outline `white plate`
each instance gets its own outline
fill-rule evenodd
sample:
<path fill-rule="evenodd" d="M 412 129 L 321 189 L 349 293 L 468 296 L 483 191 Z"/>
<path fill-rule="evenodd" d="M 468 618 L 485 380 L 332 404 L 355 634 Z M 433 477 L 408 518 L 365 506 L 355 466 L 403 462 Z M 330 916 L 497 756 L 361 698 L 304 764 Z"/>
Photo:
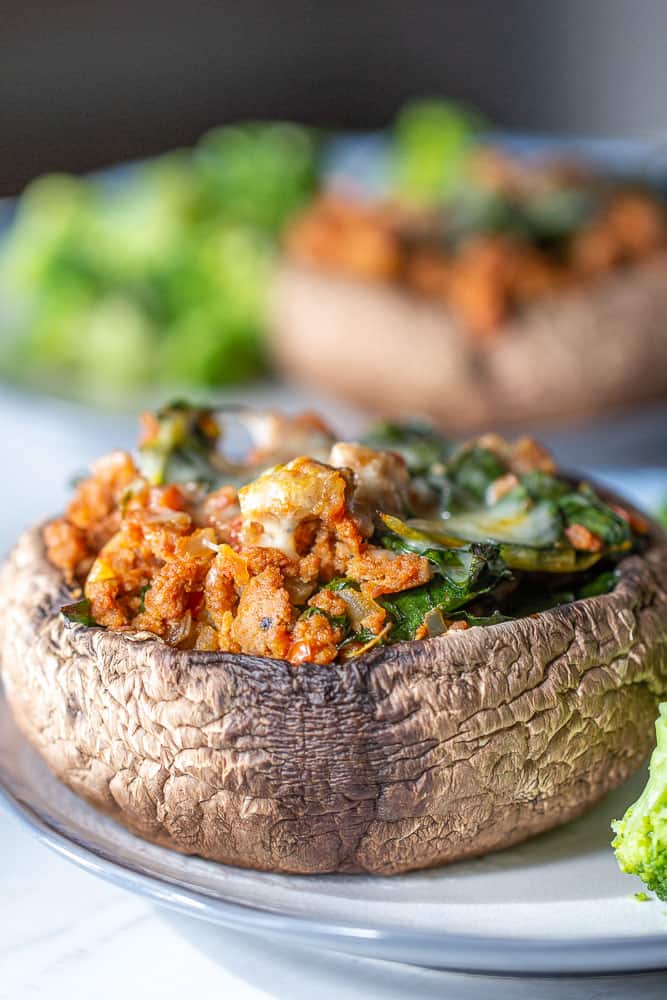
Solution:
<path fill-rule="evenodd" d="M 657 901 L 639 903 L 632 894 L 640 885 L 619 873 L 609 846 L 609 823 L 639 791 L 643 776 L 626 785 L 582 819 L 518 847 L 463 864 L 391 878 L 352 876 L 284 876 L 253 872 L 186 857 L 141 841 L 76 797 L 54 778 L 18 731 L 0 691 L 0 788 L 7 800 L 47 845 L 83 868 L 173 908 L 225 926 L 273 935 L 288 935 L 309 945 L 444 969 L 496 973 L 608 973 L 667 968 L 667 906 Z"/>

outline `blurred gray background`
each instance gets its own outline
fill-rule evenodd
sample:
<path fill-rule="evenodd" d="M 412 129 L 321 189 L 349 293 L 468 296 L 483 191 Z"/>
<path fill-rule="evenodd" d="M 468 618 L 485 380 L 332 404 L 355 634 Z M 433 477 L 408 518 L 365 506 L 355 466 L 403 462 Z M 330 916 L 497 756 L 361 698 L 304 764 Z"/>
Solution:
<path fill-rule="evenodd" d="M 304 2 L 300 0 L 191 0 L 187 3 L 153 0 L 101 2 L 94 0 L 5 0 L 0 6 L 0 194 L 16 193 L 29 178 L 48 169 L 83 170 L 190 142 L 211 124 L 247 117 L 288 117 L 319 125 L 367 128 L 384 124 L 407 96 L 440 93 L 471 101 L 504 128 L 552 132 L 667 137 L 667 3 L 663 0 L 449 0 Z"/>

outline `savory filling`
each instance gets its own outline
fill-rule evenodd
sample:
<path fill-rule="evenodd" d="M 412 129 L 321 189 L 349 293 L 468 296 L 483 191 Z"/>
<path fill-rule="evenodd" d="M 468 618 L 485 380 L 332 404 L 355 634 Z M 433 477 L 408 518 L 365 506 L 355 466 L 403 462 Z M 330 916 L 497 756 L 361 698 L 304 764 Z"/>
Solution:
<path fill-rule="evenodd" d="M 667 242 L 667 222 L 663 203 L 656 192 L 635 185 L 605 182 L 569 165 L 524 165 L 493 150 L 480 150 L 471 160 L 465 186 L 438 206 L 418 209 L 397 202 L 375 203 L 323 194 L 289 229 L 286 239 L 288 252 L 297 259 L 366 279 L 392 282 L 445 304 L 472 334 L 492 334 L 517 310 L 537 299 L 645 259 L 664 249 Z"/>
<path fill-rule="evenodd" d="M 423 425 L 380 424 L 361 443 L 337 442 L 322 421 L 309 413 L 291 417 L 240 410 L 236 416 L 253 438 L 244 462 L 234 462 L 221 451 L 222 422 L 213 410 L 176 404 L 144 416 L 137 458 L 117 451 L 95 463 L 90 476 L 79 484 L 64 516 L 48 524 L 43 532 L 49 557 L 81 599 L 62 609 L 71 621 L 118 630 L 148 631 L 179 648 L 231 652 L 321 664 L 353 658 L 378 645 L 425 638 L 520 617 L 613 589 L 616 561 L 640 543 L 648 525 L 633 512 L 605 503 L 587 483 L 576 484 L 558 475 L 549 453 L 526 437 L 512 444 L 493 434 L 456 447 Z"/>

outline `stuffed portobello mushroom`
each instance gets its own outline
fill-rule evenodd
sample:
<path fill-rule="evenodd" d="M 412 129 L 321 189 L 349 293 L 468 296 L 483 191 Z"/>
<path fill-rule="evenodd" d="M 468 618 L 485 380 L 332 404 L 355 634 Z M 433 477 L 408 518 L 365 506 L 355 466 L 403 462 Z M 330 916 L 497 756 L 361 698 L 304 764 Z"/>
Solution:
<path fill-rule="evenodd" d="M 237 414 L 253 441 L 243 461 L 232 461 L 220 446 L 222 414 L 176 404 L 144 417 L 138 454 L 116 452 L 100 460 L 77 488 L 65 514 L 24 534 L 0 573 L 0 651 L 5 692 L 20 728 L 57 776 L 83 797 L 150 841 L 217 861 L 279 872 L 398 872 L 439 864 L 501 848 L 574 818 L 635 770 L 650 752 L 657 701 L 667 692 L 667 542 L 658 528 L 627 504 L 557 470 L 549 454 L 531 439 L 510 442 L 491 434 L 455 447 L 422 425 L 379 424 L 363 442 L 341 442 L 312 414 L 290 417 L 242 410 Z"/>
<path fill-rule="evenodd" d="M 667 394 L 667 340 L 663 320 L 667 304 L 667 219 L 662 194 L 649 186 L 601 177 L 574 164 L 525 162 L 481 146 L 467 159 L 465 176 L 457 187 L 426 203 L 392 191 L 384 201 L 338 191 L 325 191 L 287 228 L 283 258 L 272 291 L 272 348 L 278 364 L 290 375 L 386 413 L 398 418 L 417 410 L 452 431 L 594 414 Z"/>

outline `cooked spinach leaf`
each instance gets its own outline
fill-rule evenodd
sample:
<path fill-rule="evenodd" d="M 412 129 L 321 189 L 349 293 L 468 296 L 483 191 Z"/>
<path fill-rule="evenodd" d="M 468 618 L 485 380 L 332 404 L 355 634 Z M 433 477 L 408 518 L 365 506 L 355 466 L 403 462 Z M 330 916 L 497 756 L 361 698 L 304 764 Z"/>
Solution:
<path fill-rule="evenodd" d="M 391 641 L 397 641 L 414 637 L 428 613 L 436 610 L 444 614 L 458 609 L 480 595 L 487 593 L 510 574 L 500 556 L 497 544 L 474 544 L 450 547 L 406 525 L 398 519 L 384 514 L 382 519 L 386 532 L 379 537 L 382 544 L 391 551 L 418 554 L 429 560 L 434 569 L 434 579 L 427 584 L 396 594 L 379 598 L 378 602 L 388 613 L 393 623 Z"/>
<path fill-rule="evenodd" d="M 448 545 L 405 524 L 399 519 L 389 515 L 381 515 L 381 521 L 387 530 L 380 538 L 381 544 L 392 551 L 418 554 L 428 559 L 434 567 L 434 571 L 446 581 L 454 593 L 470 597 L 486 589 L 489 581 L 497 581 L 508 575 L 507 567 L 499 557 L 499 547 L 493 543 Z"/>
<path fill-rule="evenodd" d="M 462 242 L 482 233 L 496 233 L 515 237 L 533 243 L 552 255 L 561 256 L 571 237 L 593 213 L 598 205 L 599 197 L 592 187 L 565 187 L 511 195 L 471 184 L 457 192 L 457 197 L 447 203 L 443 215 L 445 243 L 452 249 Z"/>
<path fill-rule="evenodd" d="M 536 500 L 544 499 L 549 500 L 556 500 L 560 497 L 569 492 L 570 488 L 567 483 L 550 474 L 540 470 L 534 470 L 521 476 L 521 485 L 528 495 L 532 498 Z"/>
<path fill-rule="evenodd" d="M 582 484 L 577 491 L 570 492 L 560 498 L 557 504 L 568 525 L 580 524 L 599 537 L 612 548 L 627 546 L 631 540 L 631 532 L 629 524 L 600 499 L 588 484 Z"/>
<path fill-rule="evenodd" d="M 436 609 L 444 611 L 458 607 L 463 600 L 459 597 L 452 597 L 451 590 L 445 581 L 437 579 L 428 584 L 393 595 L 380 598 L 378 602 L 384 607 L 392 621 L 391 641 L 404 641 L 413 639 L 422 625 L 427 614 Z"/>
<path fill-rule="evenodd" d="M 571 577 L 566 576 L 562 582 L 555 576 L 549 580 L 539 576 L 529 576 L 524 578 L 516 589 L 502 604 L 502 612 L 513 618 L 519 618 L 545 611 L 551 608 L 589 597 L 597 596 L 611 592 L 618 581 L 617 572 L 613 569 L 606 569 L 601 572 L 586 573 L 582 582 L 579 575 Z"/>
<path fill-rule="evenodd" d="M 307 619 L 316 615 L 320 615 L 326 618 L 334 628 L 338 628 L 347 629 L 349 622 L 346 614 L 338 615 L 333 615 L 326 611 L 316 606 L 309 606 L 299 615 L 300 619 Z"/>
<path fill-rule="evenodd" d="M 329 583 L 324 585 L 323 589 L 331 590 L 331 591 L 336 592 L 347 589 L 353 589 L 359 591 L 360 589 L 360 585 L 357 581 L 344 577 L 338 577 L 332 579 Z"/>
<path fill-rule="evenodd" d="M 587 583 L 580 587 L 577 594 L 578 598 L 584 598 L 602 595 L 611 592 L 618 582 L 618 573 L 614 570 L 608 570 L 600 573 Z"/>
<path fill-rule="evenodd" d="M 90 602 L 88 598 L 83 598 L 76 602 L 64 605 L 60 609 L 65 618 L 72 623 L 81 624 L 90 627 L 98 624 L 92 616 Z"/>
<path fill-rule="evenodd" d="M 230 464 L 216 449 L 219 433 L 212 408 L 191 406 L 177 401 L 162 408 L 154 414 L 154 431 L 139 447 L 139 467 L 142 475 L 154 485 L 169 483 L 193 482 L 201 484 L 212 490 L 226 484 L 240 485 L 249 477 L 250 473 L 243 474 L 243 470 Z"/>
<path fill-rule="evenodd" d="M 455 489 L 454 501 L 458 503 L 473 501 L 483 501 L 486 495 L 487 490 L 493 481 L 499 478 L 506 472 L 506 468 L 497 454 L 489 449 L 476 446 L 471 447 L 466 446 L 456 453 L 448 465 L 447 470 L 448 475 Z"/>
<path fill-rule="evenodd" d="M 435 465 L 440 465 L 446 461 L 452 449 L 450 442 L 434 430 L 428 423 L 416 421 L 402 423 L 382 422 L 372 427 L 363 439 L 363 443 L 375 449 L 396 451 L 403 456 L 411 476 L 421 476 L 428 475 Z"/>
<path fill-rule="evenodd" d="M 388 595 L 378 599 L 378 603 L 386 610 L 392 621 L 392 629 L 389 637 L 392 642 L 413 639 L 424 624 L 428 616 L 436 612 L 441 616 L 441 620 L 454 619 L 461 606 L 490 588 L 492 584 L 464 595 L 458 590 L 450 585 L 447 580 L 435 577 L 430 583 L 393 595 Z M 507 619 L 492 615 L 493 622 Z M 482 624 L 481 617 L 475 624 Z"/>
<path fill-rule="evenodd" d="M 454 612 L 448 617 L 454 621 L 464 621 L 470 626 L 486 626 L 511 621 L 512 618 L 497 610 L 492 612 L 487 615 L 476 615 L 471 613 L 464 609 Z"/>
<path fill-rule="evenodd" d="M 151 584 L 147 584 L 142 586 L 140 590 L 140 607 L 139 609 L 140 613 L 145 612 L 145 597 L 147 593 L 151 588 Z"/>
<path fill-rule="evenodd" d="M 377 634 L 366 628 L 362 628 L 357 631 L 353 632 L 344 639 L 339 648 L 343 649 L 353 644 L 366 644 L 378 638 Z"/>

